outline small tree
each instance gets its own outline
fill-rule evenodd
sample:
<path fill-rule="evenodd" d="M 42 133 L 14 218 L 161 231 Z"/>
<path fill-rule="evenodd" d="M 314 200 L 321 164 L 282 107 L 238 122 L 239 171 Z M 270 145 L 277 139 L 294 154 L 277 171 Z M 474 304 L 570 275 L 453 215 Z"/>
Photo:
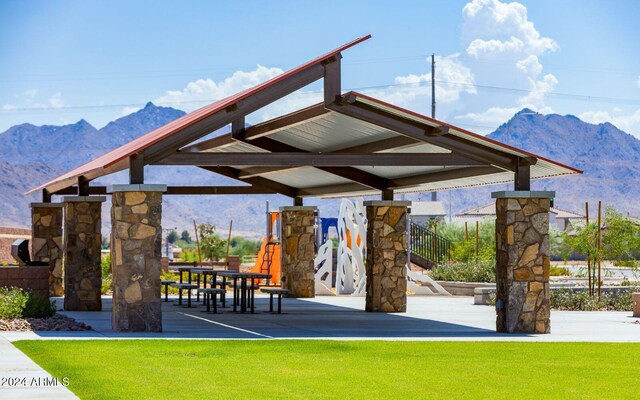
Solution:
<path fill-rule="evenodd" d="M 476 260 L 476 238 L 475 223 L 468 227 L 468 241 L 465 237 L 465 227 L 454 224 L 442 224 L 438 226 L 438 234 L 448 239 L 451 243 L 451 257 L 452 261 L 469 262 Z M 485 261 L 491 261 L 495 260 L 495 220 L 487 218 L 479 222 L 478 253 L 478 260 Z"/>
<path fill-rule="evenodd" d="M 187 243 L 191 243 L 192 239 L 191 239 L 189 231 L 185 230 L 181 233 L 180 239 Z"/>
<path fill-rule="evenodd" d="M 219 235 L 216 234 L 216 227 L 211 224 L 199 224 L 198 229 L 201 253 L 204 259 L 217 261 L 225 256 L 226 245 L 227 241 L 222 239 Z"/>
<path fill-rule="evenodd" d="M 168 243 L 175 243 L 178 239 L 178 235 L 176 231 L 175 230 L 171 230 L 167 235 L 166 239 Z"/>
<path fill-rule="evenodd" d="M 607 207 L 604 228 L 602 232 L 602 255 L 603 259 L 612 260 L 628 260 L 632 259 L 640 244 L 640 228 L 628 218 L 623 215 L 612 207 Z"/>

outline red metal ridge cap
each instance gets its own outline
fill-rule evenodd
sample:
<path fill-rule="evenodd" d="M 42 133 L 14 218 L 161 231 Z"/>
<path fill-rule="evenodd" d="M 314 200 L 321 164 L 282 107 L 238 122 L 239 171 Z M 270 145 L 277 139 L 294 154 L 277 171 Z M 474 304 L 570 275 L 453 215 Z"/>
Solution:
<path fill-rule="evenodd" d="M 109 167 L 165 139 L 178 131 L 202 120 L 222 110 L 236 102 L 244 99 L 292 75 L 304 70 L 311 66 L 328 59 L 349 48 L 371 38 L 370 34 L 349 42 L 323 55 L 257 85 L 189 113 L 140 137 L 93 160 L 26 193 L 26 195 L 45 188 L 50 185 L 93 171 Z"/>
<path fill-rule="evenodd" d="M 497 145 L 509 150 L 522 153 L 530 157 L 534 157 L 573 171 L 579 174 L 583 174 L 583 171 L 547 158 L 540 156 L 495 140 L 472 132 L 444 122 L 403 108 L 380 100 L 354 91 L 350 91 L 342 95 L 343 98 L 347 98 L 352 95 L 356 97 L 360 97 L 367 100 L 398 111 L 412 115 L 416 117 L 425 119 L 438 125 L 444 126 L 455 129 L 455 130 L 478 139 Z"/>

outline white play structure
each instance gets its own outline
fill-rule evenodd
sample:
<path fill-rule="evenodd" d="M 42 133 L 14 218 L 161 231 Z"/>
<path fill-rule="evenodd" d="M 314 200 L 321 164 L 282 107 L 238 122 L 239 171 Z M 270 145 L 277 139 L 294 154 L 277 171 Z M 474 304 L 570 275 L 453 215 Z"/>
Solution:
<path fill-rule="evenodd" d="M 353 202 L 343 198 L 341 205 L 337 223 L 338 237 L 337 261 L 335 283 L 335 293 L 331 290 L 333 279 L 333 266 L 332 241 L 328 239 L 319 247 L 315 262 L 316 280 L 315 287 L 316 295 L 350 295 L 359 296 L 364 295 L 366 286 L 366 274 L 364 262 L 366 258 L 366 239 L 367 225 L 365 209 L 361 199 Z M 414 272 L 407 268 L 407 289 L 417 295 L 450 295 L 444 288 L 428 276 Z"/>

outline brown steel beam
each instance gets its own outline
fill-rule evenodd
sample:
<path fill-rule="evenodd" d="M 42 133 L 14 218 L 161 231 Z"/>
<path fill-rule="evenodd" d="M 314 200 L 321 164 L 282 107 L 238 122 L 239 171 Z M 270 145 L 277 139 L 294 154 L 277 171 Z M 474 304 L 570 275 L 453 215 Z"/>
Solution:
<path fill-rule="evenodd" d="M 144 184 L 144 156 L 140 152 L 129 157 L 129 184 Z"/>
<path fill-rule="evenodd" d="M 392 179 L 389 182 L 389 186 L 387 190 L 394 190 L 426 183 L 432 183 L 455 179 L 492 174 L 505 171 L 496 167 L 472 167 L 453 169 L 446 171 L 424 174 Z M 304 196 L 311 196 L 334 195 L 363 191 L 371 191 L 365 186 L 350 183 L 346 184 L 319 186 L 299 189 L 299 195 Z"/>
<path fill-rule="evenodd" d="M 144 151 L 145 159 L 148 163 L 154 163 L 184 146 L 212 132 L 277 100 L 319 79 L 324 76 L 324 67 L 319 61 L 318 63 L 298 73 L 276 82 L 251 96 L 237 102 L 233 107 L 229 107 L 197 122 L 151 146 Z"/>
<path fill-rule="evenodd" d="M 341 97 L 341 64 L 340 59 L 343 57 L 339 53 L 336 57 L 325 62 L 325 70 L 323 84 L 324 82 L 324 98 L 325 104 L 334 102 Z"/>
<path fill-rule="evenodd" d="M 422 184 L 472 177 L 498 173 L 506 171 L 499 168 L 491 166 L 484 166 L 480 167 L 473 167 L 459 168 L 436 172 L 423 174 L 413 175 L 405 177 L 391 179 L 389 185 L 390 188 L 397 189 L 414 186 Z"/>
<path fill-rule="evenodd" d="M 386 188 L 387 182 L 385 178 L 351 167 L 334 167 L 330 168 L 318 166 L 318 169 L 349 179 L 361 184 L 380 190 Z M 283 143 L 267 137 L 260 137 L 247 143 L 249 143 L 262 149 L 273 152 L 290 152 L 300 154 L 305 154 L 305 151 L 296 147 Z M 273 170 L 268 172 L 274 172 Z"/>
<path fill-rule="evenodd" d="M 305 166 L 316 167 L 374 166 L 438 166 L 485 165 L 487 164 L 449 153 L 337 153 L 278 152 L 272 153 L 258 153 L 242 152 L 238 153 L 222 152 L 204 152 L 200 153 L 175 153 L 155 163 L 155 165 L 206 166 L 226 166 L 230 165 L 243 166 L 264 166 L 297 167 Z"/>
<path fill-rule="evenodd" d="M 450 135 L 439 136 L 433 133 L 437 128 L 417 122 L 407 120 L 388 112 L 361 103 L 345 101 L 327 105 L 327 107 L 335 111 L 394 131 L 417 140 L 436 145 L 481 162 L 485 164 L 492 164 L 508 170 L 515 171 L 516 156 L 494 149 L 490 149 L 476 143 Z"/>
<path fill-rule="evenodd" d="M 317 196 L 337 194 L 352 193 L 367 191 L 374 192 L 378 190 L 356 183 L 344 183 L 346 184 L 329 185 L 312 187 L 308 188 L 303 188 L 299 189 L 298 195 L 307 197 L 312 196 Z"/>
<path fill-rule="evenodd" d="M 245 116 L 242 116 L 237 119 L 233 121 L 232 122 L 231 134 L 232 138 L 238 140 L 242 140 L 244 139 L 245 131 Z"/>
<path fill-rule="evenodd" d="M 168 186 L 166 192 L 162 195 L 236 195 L 259 194 L 277 194 L 277 191 L 270 189 L 251 186 Z"/>
<path fill-rule="evenodd" d="M 416 140 L 410 137 L 399 135 L 394 137 L 349 147 L 334 151 L 331 153 L 347 153 L 352 152 L 369 153 L 373 153 L 381 151 L 388 151 L 420 144 L 424 144 L 424 142 Z"/>
<path fill-rule="evenodd" d="M 255 187 L 259 188 L 272 190 L 280 194 L 290 197 L 296 197 L 298 193 L 298 189 L 290 186 L 261 177 L 257 177 L 242 179 L 239 176 L 239 170 L 231 167 L 226 167 L 198 166 L 201 168 L 234 179 L 250 184 Z"/>
<path fill-rule="evenodd" d="M 325 108 L 323 104 L 318 104 L 284 116 L 259 124 L 250 126 L 245 128 L 243 135 L 246 140 L 254 140 L 262 136 L 268 135 L 284 129 L 293 127 L 298 124 L 312 120 L 331 112 Z M 230 144 L 235 142 L 231 132 L 217 137 L 183 147 L 180 152 L 195 152 L 204 151 Z"/>
<path fill-rule="evenodd" d="M 77 182 L 78 183 L 77 188 L 77 195 L 80 196 L 88 196 L 89 194 L 89 184 L 90 180 L 85 178 L 85 176 L 79 176 Z"/>
<path fill-rule="evenodd" d="M 393 201 L 394 199 L 394 191 L 391 189 L 387 189 L 382 191 L 381 199 L 384 201 Z"/>
<path fill-rule="evenodd" d="M 517 164 L 517 168 L 514 175 L 514 190 L 519 191 L 530 191 L 530 165 L 526 160 L 520 159 Z"/>
<path fill-rule="evenodd" d="M 257 194 L 278 194 L 276 190 L 261 187 L 251 186 L 167 186 L 167 190 L 162 195 L 234 195 Z M 107 186 L 90 186 L 88 191 L 89 195 L 103 195 L 107 194 Z M 72 195 L 77 194 L 77 187 L 73 186 L 60 190 L 51 195 Z"/>

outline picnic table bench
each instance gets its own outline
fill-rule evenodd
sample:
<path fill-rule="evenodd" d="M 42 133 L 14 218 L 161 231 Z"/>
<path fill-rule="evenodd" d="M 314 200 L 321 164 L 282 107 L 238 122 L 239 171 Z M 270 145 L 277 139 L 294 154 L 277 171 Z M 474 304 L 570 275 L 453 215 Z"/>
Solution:
<path fill-rule="evenodd" d="M 164 302 L 168 302 L 168 286 L 174 283 L 176 283 L 176 281 L 170 280 L 161 280 L 161 284 L 164 286 L 165 298 Z"/>
<path fill-rule="evenodd" d="M 206 312 L 210 312 L 211 304 L 213 304 L 213 313 L 217 313 L 217 296 L 220 295 L 222 299 L 222 297 L 226 292 L 226 290 L 220 288 L 211 287 L 207 288 L 199 288 L 197 291 L 203 293 L 204 300 L 206 305 Z"/>
<path fill-rule="evenodd" d="M 182 306 L 183 290 L 187 290 L 188 298 L 188 303 L 187 307 L 191 309 L 191 290 L 199 288 L 198 287 L 198 286 L 194 284 L 188 283 L 173 283 L 169 285 L 176 288 L 177 288 L 179 292 L 179 300 L 177 305 Z"/>
<path fill-rule="evenodd" d="M 281 301 L 282 295 L 286 295 L 290 293 L 291 292 L 287 289 L 274 287 L 269 287 L 265 288 L 262 288 L 260 292 L 268 294 L 270 295 L 270 309 L 269 311 L 273 313 L 273 301 L 274 295 L 278 295 L 278 308 L 277 313 L 281 315 Z"/>

